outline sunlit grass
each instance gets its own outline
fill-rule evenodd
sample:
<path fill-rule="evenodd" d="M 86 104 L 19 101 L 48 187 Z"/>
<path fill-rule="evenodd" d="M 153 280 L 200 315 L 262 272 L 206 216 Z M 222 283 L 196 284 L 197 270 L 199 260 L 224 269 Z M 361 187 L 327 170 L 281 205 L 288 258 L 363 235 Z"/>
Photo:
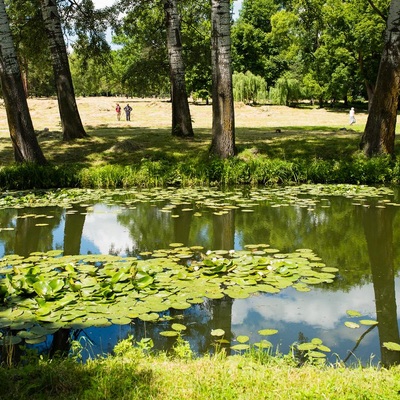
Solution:
<path fill-rule="evenodd" d="M 20 367 L 0 368 L 0 398 L 15 399 L 90 399 L 174 400 L 245 399 L 261 400 L 274 399 L 382 399 L 389 400 L 398 398 L 400 375 L 400 367 L 393 367 L 389 369 L 370 367 L 345 368 L 339 365 L 323 366 L 304 365 L 299 368 L 289 356 L 257 358 L 255 355 L 226 357 L 223 353 L 194 359 L 181 358 L 164 353 L 152 354 L 126 344 L 116 346 L 116 355 L 92 360 L 82 364 L 74 360 L 31 361 Z"/>

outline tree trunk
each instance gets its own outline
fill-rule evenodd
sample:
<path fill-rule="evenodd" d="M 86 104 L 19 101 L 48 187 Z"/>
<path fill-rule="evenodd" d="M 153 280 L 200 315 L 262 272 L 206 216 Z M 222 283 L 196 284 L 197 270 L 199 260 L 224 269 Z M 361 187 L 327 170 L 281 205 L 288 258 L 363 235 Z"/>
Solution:
<path fill-rule="evenodd" d="M 60 18 L 57 7 L 57 0 L 41 0 L 41 4 L 42 14 L 45 26 L 46 33 L 48 37 L 51 54 L 57 94 L 60 115 L 63 134 L 63 140 L 67 141 L 88 136 L 85 131 L 80 117 L 76 102 L 65 42 L 62 31 Z"/>
<path fill-rule="evenodd" d="M 12 38 L 8 19 L 5 8 L 4 0 L 0 0 L 0 74 L 2 89 L 6 110 L 10 135 L 13 145 L 15 160 L 18 162 L 32 162 L 40 164 L 46 164 L 46 160 L 38 143 L 34 130 L 25 94 L 19 66 Z"/>
<path fill-rule="evenodd" d="M 230 0 L 212 0 L 212 95 L 212 112 L 213 116 L 212 127 L 212 140 L 210 152 L 222 158 L 226 158 L 235 155 L 234 105 L 232 83 L 231 58 L 230 17 Z"/>
<path fill-rule="evenodd" d="M 364 133 L 361 140 L 360 147 L 368 157 L 380 154 L 389 154 L 394 156 L 395 129 L 396 125 L 400 78 L 400 4 L 398 0 L 392 0 L 390 7 L 385 40 L 385 45 L 381 59 L 376 86 L 371 105 L 371 109 L 367 121 Z"/>
<path fill-rule="evenodd" d="M 177 0 L 163 0 L 166 20 L 167 40 L 167 44 L 170 67 L 171 93 L 172 107 L 172 134 L 181 137 L 190 137 L 194 135 L 192 125 L 185 80 L 185 71 L 182 53 L 182 47 L 180 29 L 180 20 L 177 8 Z"/>

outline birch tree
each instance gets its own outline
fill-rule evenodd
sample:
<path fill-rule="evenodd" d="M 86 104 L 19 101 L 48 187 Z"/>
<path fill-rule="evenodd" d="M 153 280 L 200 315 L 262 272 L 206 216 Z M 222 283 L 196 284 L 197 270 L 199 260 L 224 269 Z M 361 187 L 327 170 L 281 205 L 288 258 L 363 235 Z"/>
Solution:
<path fill-rule="evenodd" d="M 53 69 L 57 93 L 59 110 L 63 134 L 63 140 L 67 141 L 88 136 L 85 131 L 83 126 L 77 106 L 71 75 L 66 47 L 62 30 L 60 16 L 57 7 L 57 0 L 40 0 L 42 13 L 52 58 Z"/>
<path fill-rule="evenodd" d="M 212 35 L 211 54 L 212 72 L 212 140 L 210 152 L 222 158 L 227 158 L 235 154 L 234 102 L 233 97 L 231 62 L 230 13 L 230 0 L 212 0 L 211 23 Z"/>
<path fill-rule="evenodd" d="M 32 162 L 40 164 L 45 164 L 46 160 L 38 143 L 34 130 L 25 94 L 22 78 L 10 29 L 8 17 L 6 11 L 4 0 L 0 0 L 0 74 L 3 96 L 5 104 L 10 135 L 13 145 L 15 160 L 18 162 Z"/>
<path fill-rule="evenodd" d="M 185 79 L 185 70 L 182 52 L 182 47 L 180 25 L 180 19 L 177 7 L 177 0 L 163 0 L 166 23 L 167 39 L 167 45 L 170 69 L 171 90 L 172 110 L 172 134 L 177 136 L 184 137 L 193 136 L 193 131 L 187 93 Z"/>
<path fill-rule="evenodd" d="M 396 0 L 392 0 L 390 6 L 385 37 L 385 44 L 381 59 L 376 85 L 375 91 L 363 136 L 361 140 L 360 147 L 368 157 L 381 154 L 387 154 L 394 155 L 395 132 L 396 125 L 400 78 L 400 1 Z"/>

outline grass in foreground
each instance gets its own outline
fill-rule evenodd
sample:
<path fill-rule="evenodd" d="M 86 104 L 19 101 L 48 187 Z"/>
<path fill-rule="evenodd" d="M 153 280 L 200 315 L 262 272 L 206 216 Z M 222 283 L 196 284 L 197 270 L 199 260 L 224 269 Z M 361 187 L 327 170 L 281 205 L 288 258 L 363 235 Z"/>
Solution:
<path fill-rule="evenodd" d="M 41 168 L 34 165 L 16 165 L 8 158 L 12 152 L 0 143 L 0 155 L 4 155 L 4 166 L 0 168 L 0 189 L 21 189 L 67 187 L 102 188 L 173 185 L 187 186 L 191 185 L 284 184 L 319 183 L 381 184 L 397 184 L 400 180 L 400 163 L 387 157 L 365 158 L 358 149 L 360 134 L 354 131 L 343 131 L 327 127 L 282 127 L 279 134 L 272 129 L 250 128 L 237 128 L 237 156 L 226 160 L 210 157 L 208 150 L 212 134 L 206 129 L 199 129 L 193 139 L 181 139 L 171 136 L 170 131 L 166 129 L 126 128 L 113 129 L 100 127 L 90 131 L 90 138 L 67 143 L 52 134 L 40 136 L 40 143 L 51 166 Z"/>
<path fill-rule="evenodd" d="M 177 351 L 174 356 L 168 356 L 164 353 L 157 355 L 150 355 L 139 347 L 133 347 L 131 341 L 125 339 L 115 347 L 115 355 L 90 361 L 84 364 L 72 359 L 47 361 L 36 359 L 24 367 L 0 368 L 0 398 L 9 400 L 26 399 L 57 399 L 61 400 L 84 399 L 181 400 L 217 400 L 316 399 L 398 399 L 400 388 L 400 368 L 378 369 L 373 367 L 361 368 L 352 368 L 305 365 L 299 368 L 290 357 L 274 357 L 258 352 L 244 356 L 226 356 L 220 353 L 214 356 L 192 359 L 186 351 Z"/>

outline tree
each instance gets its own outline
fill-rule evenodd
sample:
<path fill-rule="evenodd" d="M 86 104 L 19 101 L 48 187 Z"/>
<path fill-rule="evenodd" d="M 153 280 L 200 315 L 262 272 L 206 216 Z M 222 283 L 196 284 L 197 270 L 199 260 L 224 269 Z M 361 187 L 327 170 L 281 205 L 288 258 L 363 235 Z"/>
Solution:
<path fill-rule="evenodd" d="M 231 62 L 230 17 L 230 0 L 212 0 L 211 24 L 212 32 L 212 44 L 211 48 L 212 52 L 211 58 L 212 62 L 212 140 L 210 149 L 210 153 L 218 156 L 222 158 L 226 158 L 235 155 L 234 103 L 233 96 Z"/>
<path fill-rule="evenodd" d="M 32 96 L 50 96 L 55 95 L 50 53 L 47 42 L 39 0 L 13 0 L 6 3 L 8 18 L 9 16 L 11 30 L 25 88 L 26 97 Z"/>
<path fill-rule="evenodd" d="M 176 0 L 163 0 L 165 14 L 167 35 L 167 44 L 170 69 L 171 90 L 172 110 L 172 134 L 177 136 L 184 137 L 193 136 L 193 131 L 189 106 L 185 80 L 185 71 L 182 53 L 182 45 L 180 27 L 180 19 L 178 13 Z"/>
<path fill-rule="evenodd" d="M 63 133 L 63 140 L 67 141 L 88 136 L 85 131 L 80 117 L 76 102 L 69 64 L 65 43 L 61 26 L 60 16 L 57 7 L 57 0 L 40 0 L 41 4 L 42 14 L 49 43 L 52 59 L 53 69 L 56 87 L 60 115 Z"/>
<path fill-rule="evenodd" d="M 4 0 L 0 0 L 0 75 L 3 95 L 5 103 L 10 134 L 13 145 L 15 158 L 16 162 L 34 162 L 40 164 L 46 164 L 46 160 L 38 143 L 34 130 L 25 94 L 19 66 L 12 38 L 8 19 L 5 7 Z"/>
<path fill-rule="evenodd" d="M 387 154 L 394 155 L 395 129 L 396 125 L 400 78 L 400 2 L 397 0 L 392 0 L 390 6 L 385 39 L 385 44 L 380 63 L 375 91 L 373 98 L 364 133 L 362 137 L 360 146 L 364 153 L 369 157 L 380 154 Z"/>

